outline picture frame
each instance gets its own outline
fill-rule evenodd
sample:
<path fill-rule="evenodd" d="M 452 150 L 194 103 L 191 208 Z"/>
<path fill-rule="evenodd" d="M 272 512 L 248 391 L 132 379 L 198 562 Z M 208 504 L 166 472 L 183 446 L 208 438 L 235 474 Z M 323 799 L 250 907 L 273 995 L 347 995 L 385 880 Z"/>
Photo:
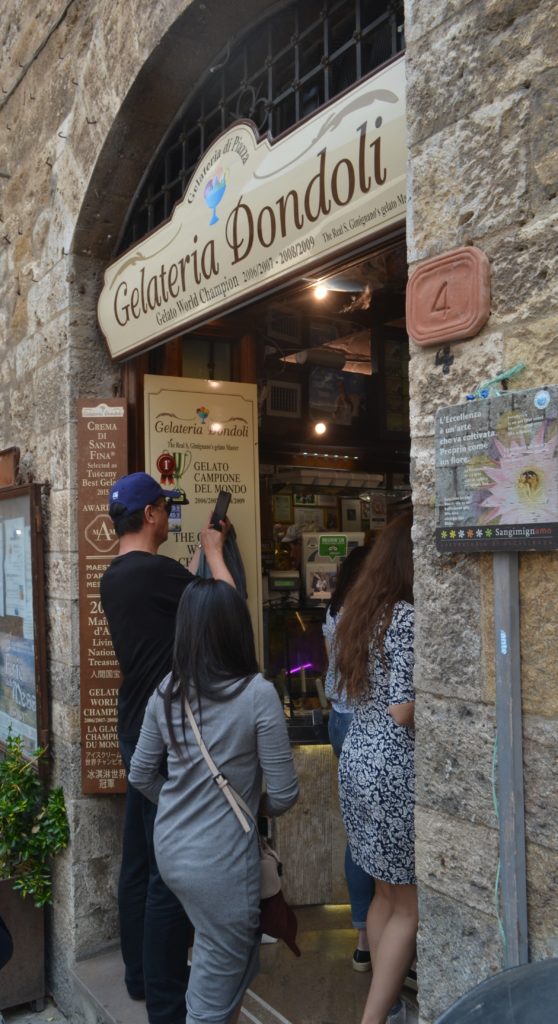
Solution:
<path fill-rule="evenodd" d="M 280 493 L 272 495 L 272 515 L 274 523 L 291 523 L 293 515 L 292 497 L 290 493 Z"/>
<path fill-rule="evenodd" d="M 9 730 L 22 738 L 25 756 L 32 760 L 35 747 L 47 745 L 49 723 L 46 676 L 46 640 L 44 578 L 41 515 L 41 492 L 38 484 L 1 488 L 0 498 L 0 749 L 4 749 Z M 44 764 L 40 771 L 47 772 Z"/>
<path fill-rule="evenodd" d="M 309 533 L 310 531 L 321 532 L 324 527 L 324 510 L 311 506 L 305 507 L 295 507 L 293 515 L 295 525 L 303 525 Z"/>
<path fill-rule="evenodd" d="M 337 507 L 327 507 L 323 509 L 324 529 L 328 531 L 337 531 L 339 528 L 339 516 Z"/>
<path fill-rule="evenodd" d="M 309 601 L 318 602 L 325 602 L 331 600 L 335 587 L 337 575 L 337 563 L 314 563 L 306 566 L 306 596 Z"/>
<path fill-rule="evenodd" d="M 361 503 L 359 498 L 341 498 L 341 528 L 343 531 L 350 532 L 360 531 L 361 527 Z"/>

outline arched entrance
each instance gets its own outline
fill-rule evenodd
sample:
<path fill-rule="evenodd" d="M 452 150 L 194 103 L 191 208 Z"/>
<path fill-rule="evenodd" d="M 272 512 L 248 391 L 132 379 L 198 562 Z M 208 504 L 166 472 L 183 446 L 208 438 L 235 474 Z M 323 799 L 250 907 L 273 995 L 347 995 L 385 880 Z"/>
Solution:
<path fill-rule="evenodd" d="M 296 525 L 308 504 L 319 507 L 322 528 L 363 535 L 381 526 L 408 488 L 408 439 L 406 419 L 406 358 L 401 299 L 406 276 L 403 224 L 371 252 L 369 243 L 361 245 L 354 257 L 331 258 L 327 265 L 328 302 L 317 316 L 308 280 L 291 285 L 272 306 L 266 299 L 237 318 L 233 311 L 224 322 L 205 323 L 199 333 L 179 335 L 125 364 L 122 385 L 131 410 L 131 469 L 143 467 L 142 381 L 144 373 L 230 379 L 257 383 L 261 390 L 263 451 L 275 470 L 262 474 L 262 486 L 269 509 L 266 524 Z M 326 10 L 307 5 L 302 22 L 300 5 L 289 4 L 216 57 L 202 84 L 191 93 L 137 188 L 135 201 L 116 234 L 118 250 L 140 240 L 166 218 L 183 192 L 199 158 L 231 114 L 250 113 L 279 134 L 400 50 L 401 39 L 394 7 L 382 8 L 359 0 L 353 4 L 331 4 Z M 325 443 L 313 440 L 318 451 L 303 451 L 295 430 L 285 432 L 284 408 L 275 405 L 271 393 L 278 382 L 299 391 L 299 417 L 330 410 L 331 431 Z M 325 739 L 319 716 L 319 680 L 300 672 L 300 693 L 287 692 L 286 706 L 301 713 L 292 726 L 311 730 L 296 738 Z M 284 678 L 298 671 L 288 651 L 286 662 L 277 646 L 276 634 L 289 632 L 293 608 L 268 599 L 266 664 L 277 658 L 276 676 Z M 317 573 L 300 581 L 309 603 L 306 626 L 315 648 L 324 606 L 323 577 Z M 287 87 L 263 94 L 263 76 L 273 77 L 290 57 L 300 66 Z M 270 582 L 276 582 L 281 574 L 273 530 L 264 536 Z M 385 503 L 374 521 L 366 504 L 380 479 Z M 333 763 L 323 763 L 329 802 L 325 817 L 334 811 Z M 336 902 L 339 885 L 332 877 L 327 896 L 317 899 L 304 893 L 296 902 Z M 316 869 L 323 854 L 323 837 L 332 831 L 327 819 L 314 842 Z M 117 141 L 112 131 L 95 174 L 111 164 L 109 150 Z M 343 459 L 351 477 L 336 475 L 328 459 Z M 110 241 L 108 236 L 99 240 L 95 256 L 99 268 Z M 379 45 L 374 59 L 372 23 L 384 36 L 384 51 Z M 390 379 L 396 384 L 391 396 L 379 394 L 379 384 Z M 258 32 L 270 45 L 263 59 L 254 37 Z M 241 68 L 234 80 L 226 76 L 236 57 Z M 313 483 L 301 471 L 301 456 L 312 469 Z M 362 375 L 359 386 L 349 388 L 347 375 Z M 287 14 L 294 19 L 290 36 L 285 29 Z M 373 421 L 378 428 L 370 445 L 369 428 Z M 251 73 L 247 67 L 255 52 L 258 59 Z M 84 229 L 87 215 L 84 207 L 78 231 Z M 374 312 L 370 313 L 370 289 L 374 292 Z M 276 468 L 285 469 L 278 487 Z M 320 807 L 320 795 L 314 794 L 311 802 Z M 217 96 L 208 87 L 218 81 Z M 364 12 L 373 20 L 363 25 Z M 282 514 L 287 503 L 292 512 Z"/>

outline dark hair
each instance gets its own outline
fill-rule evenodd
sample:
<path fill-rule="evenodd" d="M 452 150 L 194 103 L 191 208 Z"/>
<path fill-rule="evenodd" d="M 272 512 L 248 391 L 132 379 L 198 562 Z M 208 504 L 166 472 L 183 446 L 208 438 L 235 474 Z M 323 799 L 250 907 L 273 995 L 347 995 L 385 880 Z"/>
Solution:
<path fill-rule="evenodd" d="M 137 533 L 142 529 L 144 522 L 144 509 L 142 508 L 131 513 L 123 511 L 120 514 L 118 510 L 119 502 L 114 502 L 111 506 L 110 513 L 116 535 L 120 538 L 126 534 Z M 125 510 L 125 505 L 119 507 Z"/>
<path fill-rule="evenodd" d="M 333 596 L 329 605 L 329 611 L 332 616 L 336 615 L 342 606 L 349 591 L 357 577 L 363 562 L 368 553 L 368 547 L 359 546 L 354 548 L 343 561 L 340 567 L 336 582 Z"/>
<path fill-rule="evenodd" d="M 172 722 L 172 703 L 180 700 L 183 736 L 185 737 L 185 721 L 184 698 L 197 697 L 201 717 L 201 697 L 215 701 L 225 701 L 234 697 L 259 670 L 256 656 L 253 630 L 247 604 L 234 587 L 223 581 L 196 577 L 186 588 L 181 598 L 177 612 L 171 679 L 163 694 L 166 721 L 173 750 L 179 751 L 176 735 Z M 226 680 L 240 679 L 239 686 L 225 693 L 222 685 Z"/>
<path fill-rule="evenodd" d="M 411 532 L 412 513 L 408 512 L 394 519 L 382 532 L 367 556 L 361 570 L 344 603 L 343 610 L 336 632 L 336 661 L 340 687 L 345 687 L 349 700 L 355 700 L 368 691 L 370 686 L 368 667 L 370 643 L 372 639 L 379 655 L 383 659 L 385 633 L 391 621 L 395 604 L 400 601 L 412 603 L 413 571 Z"/>

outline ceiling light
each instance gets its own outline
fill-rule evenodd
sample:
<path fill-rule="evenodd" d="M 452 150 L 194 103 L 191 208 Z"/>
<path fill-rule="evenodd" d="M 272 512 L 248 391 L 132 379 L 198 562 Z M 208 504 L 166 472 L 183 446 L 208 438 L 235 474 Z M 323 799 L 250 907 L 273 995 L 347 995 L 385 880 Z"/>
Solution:
<path fill-rule="evenodd" d="M 314 432 L 319 435 L 325 434 L 327 430 L 327 424 L 322 421 L 320 421 L 314 424 Z"/>
<path fill-rule="evenodd" d="M 320 283 L 315 286 L 314 293 L 314 297 L 319 300 L 325 299 L 328 294 L 328 289 L 326 285 L 322 283 Z"/>

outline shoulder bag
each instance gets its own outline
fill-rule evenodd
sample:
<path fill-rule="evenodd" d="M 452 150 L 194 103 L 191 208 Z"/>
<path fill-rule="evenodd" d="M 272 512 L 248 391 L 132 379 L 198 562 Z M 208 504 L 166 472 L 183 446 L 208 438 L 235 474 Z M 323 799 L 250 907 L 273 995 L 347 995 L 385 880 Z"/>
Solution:
<path fill-rule="evenodd" d="M 247 804 L 233 788 L 214 762 L 205 744 L 189 703 L 185 698 L 185 710 L 194 736 L 214 781 L 227 800 L 244 832 L 248 833 L 252 830 L 248 818 L 252 821 L 258 841 L 260 854 L 260 889 L 261 893 L 260 912 L 260 920 L 261 930 L 272 937 L 282 938 L 296 955 L 300 957 L 300 951 L 296 943 L 297 922 L 295 914 L 285 901 L 281 889 L 282 864 L 277 854 L 260 835 L 256 819 Z"/>

